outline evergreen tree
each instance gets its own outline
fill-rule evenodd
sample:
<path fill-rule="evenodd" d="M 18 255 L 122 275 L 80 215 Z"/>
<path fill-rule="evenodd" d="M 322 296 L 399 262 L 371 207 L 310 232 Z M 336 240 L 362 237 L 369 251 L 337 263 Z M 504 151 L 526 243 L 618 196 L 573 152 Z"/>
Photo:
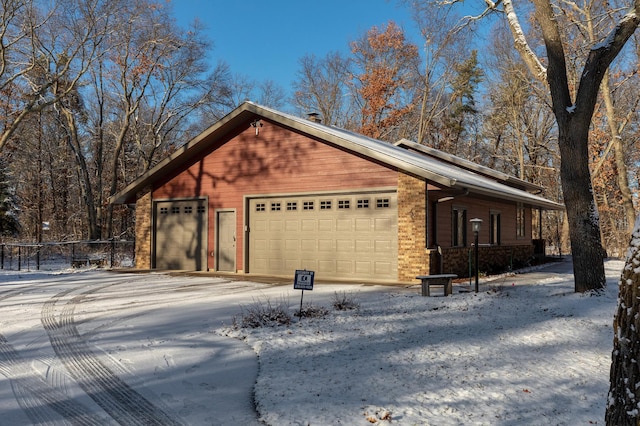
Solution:
<path fill-rule="evenodd" d="M 473 50 L 469 58 L 462 62 L 453 66 L 456 74 L 451 83 L 451 87 L 452 91 L 450 100 L 451 104 L 450 111 L 445 121 L 445 126 L 449 134 L 447 150 L 455 154 L 460 154 L 458 145 L 466 133 L 470 123 L 478 113 L 475 97 L 479 85 L 483 80 L 484 73 L 478 64 L 477 51 Z"/>
<path fill-rule="evenodd" d="M 15 194 L 11 187 L 5 160 L 0 158 L 0 236 L 7 237 L 17 237 L 21 227 L 18 218 L 18 210 Z"/>

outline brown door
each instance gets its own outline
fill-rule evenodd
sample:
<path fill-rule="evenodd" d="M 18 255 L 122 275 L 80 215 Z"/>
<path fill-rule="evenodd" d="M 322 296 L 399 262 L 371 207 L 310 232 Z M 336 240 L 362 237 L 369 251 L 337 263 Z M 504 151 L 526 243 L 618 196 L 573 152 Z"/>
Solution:
<path fill-rule="evenodd" d="M 207 205 L 205 199 L 196 199 L 194 200 L 172 200 L 156 202 L 154 215 L 155 219 L 155 240 L 154 248 L 155 260 L 154 264 L 156 269 L 185 270 L 206 270 L 207 240 Z"/>
<path fill-rule="evenodd" d="M 217 214 L 217 245 L 216 268 L 219 271 L 236 272 L 236 233 L 235 229 L 236 223 L 236 215 L 235 211 L 219 211 Z"/>

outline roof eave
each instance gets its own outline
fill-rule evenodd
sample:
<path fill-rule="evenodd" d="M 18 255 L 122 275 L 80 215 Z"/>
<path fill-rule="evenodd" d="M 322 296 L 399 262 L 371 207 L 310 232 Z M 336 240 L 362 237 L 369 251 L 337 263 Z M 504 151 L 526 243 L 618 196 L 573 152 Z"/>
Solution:
<path fill-rule="evenodd" d="M 499 191 L 484 187 L 466 184 L 467 185 L 459 185 L 459 188 L 469 190 L 471 193 L 478 194 L 509 201 L 520 202 L 527 205 L 545 210 L 565 210 L 565 205 L 545 199 L 523 191 L 523 195 L 504 193 L 506 192 Z"/>
<path fill-rule="evenodd" d="M 242 120 L 247 111 L 256 113 L 255 111 L 248 107 L 254 104 L 246 103 L 247 108 L 239 108 L 233 111 L 224 117 L 182 146 L 169 156 L 162 160 L 151 169 L 141 175 L 119 192 L 109 198 L 109 204 L 123 204 L 134 201 L 135 195 L 149 185 L 154 182 L 154 177 L 162 172 L 166 172 L 170 166 L 177 158 L 184 157 L 185 162 L 191 158 L 195 158 L 201 152 L 207 149 L 209 145 L 200 143 L 205 139 L 209 137 L 230 123 Z"/>
<path fill-rule="evenodd" d="M 536 184 L 487 167 L 439 150 L 421 144 L 404 138 L 394 143 L 395 146 L 402 146 L 413 149 L 427 155 L 431 155 L 439 159 L 453 163 L 461 167 L 465 167 L 471 170 L 509 184 L 513 186 L 521 186 L 530 191 L 540 192 L 545 189 L 541 186 Z"/>

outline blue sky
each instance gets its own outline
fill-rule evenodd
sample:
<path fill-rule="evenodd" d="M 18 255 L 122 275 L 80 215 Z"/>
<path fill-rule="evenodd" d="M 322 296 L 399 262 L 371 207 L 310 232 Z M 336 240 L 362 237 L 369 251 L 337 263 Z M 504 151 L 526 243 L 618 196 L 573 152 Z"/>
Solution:
<path fill-rule="evenodd" d="M 232 72 L 246 75 L 257 81 L 272 80 L 281 85 L 289 94 L 298 69 L 298 60 L 305 55 L 314 54 L 318 57 L 324 57 L 328 52 L 337 51 L 348 52 L 349 42 L 358 38 L 372 27 L 384 25 L 391 19 L 405 30 L 409 39 L 418 46 L 422 45 L 417 28 L 411 18 L 411 11 L 405 6 L 400 6 L 396 1 L 382 0 L 327 0 L 311 1 L 289 0 L 171 0 L 178 23 L 185 28 L 197 16 L 206 26 L 208 35 L 215 45 L 210 59 L 215 63 L 221 59 L 229 64 Z"/>

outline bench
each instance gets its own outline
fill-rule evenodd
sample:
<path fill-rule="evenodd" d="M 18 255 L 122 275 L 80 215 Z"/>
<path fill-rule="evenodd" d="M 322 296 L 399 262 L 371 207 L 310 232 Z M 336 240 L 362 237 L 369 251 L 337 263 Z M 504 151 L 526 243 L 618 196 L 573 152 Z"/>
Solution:
<path fill-rule="evenodd" d="M 452 280 L 458 276 L 454 274 L 438 274 L 436 275 L 424 275 L 418 276 L 415 278 L 421 280 L 422 296 L 431 296 L 430 286 L 443 286 L 444 290 L 444 296 L 452 295 Z"/>
<path fill-rule="evenodd" d="M 87 257 L 73 257 L 71 261 L 71 267 L 74 268 L 81 268 L 86 267 L 89 261 Z"/>
<path fill-rule="evenodd" d="M 101 268 L 107 265 L 107 259 L 103 256 L 98 256 L 87 255 L 83 256 L 73 256 L 71 263 L 72 268 L 82 268 L 87 266 L 95 266 Z"/>

